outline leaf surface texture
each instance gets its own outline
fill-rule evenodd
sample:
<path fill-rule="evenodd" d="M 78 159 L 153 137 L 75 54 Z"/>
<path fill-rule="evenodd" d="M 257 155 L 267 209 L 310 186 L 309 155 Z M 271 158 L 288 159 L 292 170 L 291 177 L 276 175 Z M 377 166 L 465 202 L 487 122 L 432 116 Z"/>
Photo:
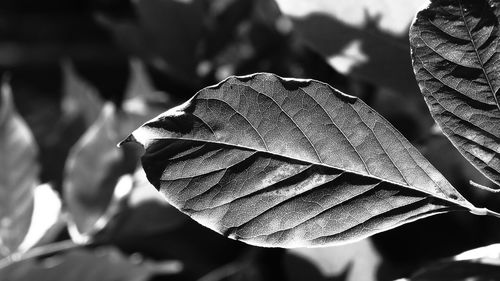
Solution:
<path fill-rule="evenodd" d="M 415 21 L 410 30 L 410 38 L 415 75 L 423 95 L 434 118 L 446 135 L 462 154 L 466 158 L 485 175 L 500 185 L 500 80 L 499 31 L 498 27 L 500 14 L 498 1 L 458 0 L 460 1 L 433 1 L 429 7 L 418 13 Z"/>
<path fill-rule="evenodd" d="M 14 106 L 11 90 L 7 83 L 3 83 L 0 95 L 0 257 L 5 256 L 15 251 L 23 240 L 30 226 L 33 209 L 33 190 L 38 183 L 39 166 L 37 162 L 38 149 L 30 129 L 22 118 L 17 112 Z"/>
<path fill-rule="evenodd" d="M 323 83 L 312 80 L 285 79 L 271 74 L 263 73 L 240 77 L 231 77 L 215 86 L 203 89 L 187 102 L 160 115 L 133 132 L 129 139 L 141 143 L 147 149 L 142 161 L 149 180 L 166 196 L 170 203 L 202 224 L 222 234 L 254 245 L 286 247 L 329 245 L 356 240 L 429 215 L 454 210 L 465 210 L 472 207 L 414 147 L 384 119 L 359 99 L 344 94 Z"/>

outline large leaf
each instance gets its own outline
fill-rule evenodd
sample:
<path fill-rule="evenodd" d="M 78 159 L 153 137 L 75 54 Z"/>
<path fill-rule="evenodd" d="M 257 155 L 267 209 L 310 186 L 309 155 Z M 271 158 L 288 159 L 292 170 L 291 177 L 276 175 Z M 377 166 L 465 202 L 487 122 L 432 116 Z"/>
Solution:
<path fill-rule="evenodd" d="M 240 262 L 239 257 L 251 248 L 247 245 L 232 240 L 226 239 L 193 221 L 166 202 L 163 197 L 149 182 L 141 165 L 132 176 L 132 189 L 128 194 L 127 200 L 122 200 L 122 207 L 117 215 L 109 223 L 103 231 L 97 234 L 94 241 L 115 245 L 126 252 L 140 254 L 159 260 L 167 259 L 180 261 L 184 268 L 177 279 L 184 280 L 197 280 L 208 272 L 213 270 L 230 261 Z"/>
<path fill-rule="evenodd" d="M 396 90 L 401 94 L 418 93 L 410 64 L 411 60 L 408 54 L 408 29 L 413 18 L 419 7 L 429 0 L 381 0 L 377 1 L 365 0 L 361 1 L 339 0 L 334 1 L 324 0 L 276 0 L 282 12 L 291 18 L 296 33 L 303 42 L 325 57 L 330 64 L 338 71 L 369 82 Z"/>
<path fill-rule="evenodd" d="M 55 241 L 56 238 L 66 226 L 66 222 L 61 214 L 62 203 L 58 193 L 54 190 L 50 184 L 42 184 L 33 189 L 34 206 L 30 226 L 23 241 L 18 248 L 18 253 L 23 253 L 36 246 L 50 243 Z"/>
<path fill-rule="evenodd" d="M 500 183 L 500 96 L 498 91 L 500 87 L 499 24 L 500 13 L 497 1 L 473 0 L 461 0 L 459 1 L 434 1 L 424 10 L 419 12 L 411 28 L 410 33 L 414 71 L 423 95 L 434 118 L 445 134 L 465 157 L 484 174 L 499 185 Z"/>
<path fill-rule="evenodd" d="M 364 281 L 389 280 L 385 279 L 377 278 L 377 274 L 382 258 L 375 248 L 371 239 L 365 239 L 360 241 L 341 246 L 317 248 L 307 248 L 289 249 L 285 261 L 289 274 L 289 280 L 307 280 L 311 281 L 318 280 L 327 280 Z M 302 260 L 308 261 L 322 273 L 322 279 L 316 278 L 305 268 L 295 262 Z"/>
<path fill-rule="evenodd" d="M 110 218 L 105 214 L 120 176 L 132 169 L 135 164 L 133 160 L 125 161 L 125 153 L 117 149 L 115 143 L 120 137 L 119 133 L 121 125 L 112 104 L 106 104 L 103 108 L 101 115 L 71 150 L 66 164 L 63 188 L 64 199 L 71 217 L 70 222 L 75 224 L 77 232 L 72 231 L 74 240 L 78 232 L 85 235 L 90 235 L 103 226 Z"/>
<path fill-rule="evenodd" d="M 139 156 L 136 149 L 121 151 L 116 147 L 116 143 L 125 137 L 131 130 L 165 109 L 165 102 L 166 96 L 161 93 L 142 97 L 135 96 L 126 99 L 123 105 L 123 111 L 117 112 L 111 102 L 105 105 L 100 116 L 75 145 L 71 150 L 65 167 L 64 196 L 69 211 L 71 215 L 70 232 L 74 239 L 84 241 L 90 238 L 107 224 L 110 218 L 116 214 L 119 202 L 131 188 L 127 182 L 127 177 L 121 177 L 127 173 L 131 173 L 135 169 Z M 119 191 L 117 187 L 124 187 Z M 161 97 L 165 98 L 162 102 Z"/>
<path fill-rule="evenodd" d="M 39 166 L 37 162 L 37 156 L 38 150 L 31 132 L 25 122 L 15 110 L 10 87 L 5 82 L 1 87 L 0 104 L 0 221 L 0 257 L 7 255 L 16 250 L 23 240 L 27 232 L 30 225 L 33 208 L 33 190 L 38 183 Z"/>
<path fill-rule="evenodd" d="M 248 76 L 231 77 L 217 85 L 200 91 L 187 102 L 164 113 L 137 129 L 128 139 L 142 144 L 147 150 L 143 158 L 143 166 L 152 184 L 161 191 L 172 204 L 202 224 L 222 234 L 254 245 L 289 247 L 336 244 L 356 240 L 431 215 L 448 211 L 474 209 L 418 151 L 384 119 L 356 97 L 346 95 L 321 82 L 312 80 L 284 79 L 272 74 L 256 74 Z"/>
<path fill-rule="evenodd" d="M 67 122 L 76 118 L 82 118 L 87 129 L 97 118 L 104 102 L 95 88 L 82 78 L 76 71 L 71 60 L 66 60 L 61 63 L 64 78 L 63 85 L 63 97 L 61 103 L 61 107 L 63 114 L 63 119 Z"/>

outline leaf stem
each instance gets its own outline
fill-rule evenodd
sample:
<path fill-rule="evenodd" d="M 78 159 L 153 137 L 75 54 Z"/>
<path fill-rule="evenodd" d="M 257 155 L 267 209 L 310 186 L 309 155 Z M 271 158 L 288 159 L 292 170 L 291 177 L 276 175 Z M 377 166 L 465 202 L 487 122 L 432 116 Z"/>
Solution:
<path fill-rule="evenodd" d="M 495 212 L 485 208 L 485 209 L 487 213 L 487 215 L 493 216 L 499 218 L 500 218 L 500 213 Z"/>
<path fill-rule="evenodd" d="M 498 213 L 494 211 L 490 210 L 486 208 L 474 208 L 470 209 L 470 212 L 475 215 L 487 215 L 495 217 L 500 218 L 500 213 Z"/>
<path fill-rule="evenodd" d="M 23 260 L 50 255 L 62 251 L 81 247 L 86 245 L 76 244 L 70 240 L 65 240 L 59 242 L 46 245 L 39 247 L 34 248 L 26 253 L 14 253 L 0 260 L 0 269 L 14 262 L 18 262 Z"/>

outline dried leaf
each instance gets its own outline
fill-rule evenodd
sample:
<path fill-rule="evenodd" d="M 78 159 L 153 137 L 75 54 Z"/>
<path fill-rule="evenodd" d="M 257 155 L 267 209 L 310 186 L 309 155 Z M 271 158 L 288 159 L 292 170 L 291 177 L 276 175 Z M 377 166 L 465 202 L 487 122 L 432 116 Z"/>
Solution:
<path fill-rule="evenodd" d="M 138 142 L 147 149 L 142 159 L 144 168 L 152 184 L 163 193 L 170 203 L 200 223 L 226 236 L 259 246 L 289 247 L 331 245 L 353 241 L 434 214 L 456 210 L 467 210 L 484 214 L 485 210 L 478 210 L 463 198 L 448 182 L 409 142 L 384 119 L 356 97 L 346 95 L 323 83 L 314 80 L 286 79 L 266 73 L 239 77 L 231 77 L 215 86 L 203 89 L 187 102 L 164 113 L 134 131 L 128 140 Z"/>
<path fill-rule="evenodd" d="M 36 187 L 33 192 L 34 202 L 34 208 L 29 229 L 21 244 L 19 245 L 18 252 L 23 253 L 36 246 L 53 242 L 58 234 L 63 230 L 66 225 L 61 214 L 62 203 L 58 193 L 54 190 L 50 184 L 41 184 Z"/>
<path fill-rule="evenodd" d="M 116 144 L 121 140 L 134 128 L 164 109 L 166 103 L 151 103 L 139 97 L 135 97 L 126 101 L 129 106 L 124 111 L 116 112 L 113 105 L 109 103 L 104 106 L 101 115 L 75 145 L 71 151 L 66 164 L 64 184 L 64 198 L 71 216 L 70 231 L 72 238 L 79 242 L 84 242 L 91 238 L 95 233 L 105 227 L 111 218 L 120 211 L 121 200 L 127 197 L 133 188 L 133 181 L 131 176 L 123 176 L 133 172 L 140 156 L 135 148 L 124 151 L 117 149 Z"/>
<path fill-rule="evenodd" d="M 63 184 L 63 191 L 64 199 L 71 217 L 70 221 L 76 225 L 77 231 L 74 236 L 79 232 L 85 236 L 92 234 L 104 225 L 96 226 L 97 221 L 101 220 L 107 209 L 119 177 L 126 172 L 124 168 L 124 153 L 116 148 L 116 143 L 120 138 L 118 131 L 119 126 L 114 107 L 110 102 L 104 106 L 100 116 L 71 150 L 65 168 L 65 176 Z M 104 218 L 105 222 L 110 218 Z"/>

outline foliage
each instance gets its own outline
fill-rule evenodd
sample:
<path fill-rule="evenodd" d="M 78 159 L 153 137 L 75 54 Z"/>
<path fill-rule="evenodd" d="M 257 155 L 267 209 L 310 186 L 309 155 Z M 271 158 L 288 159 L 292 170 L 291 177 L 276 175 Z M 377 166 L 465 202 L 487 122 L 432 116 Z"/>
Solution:
<path fill-rule="evenodd" d="M 230 78 L 213 87 L 205 88 L 187 102 L 160 115 L 134 132 L 130 138 L 146 147 L 142 162 L 149 179 L 173 205 L 202 224 L 226 236 L 255 245 L 271 247 L 290 247 L 330 245 L 357 240 L 420 218 L 449 211 L 467 210 L 478 214 L 482 212 L 469 203 L 390 124 L 359 99 L 346 95 L 319 82 L 307 80 L 286 80 L 268 73 Z"/>
<path fill-rule="evenodd" d="M 0 259 L 0 280 L 302 280 L 395 280 L 490 280 L 499 277 L 499 250 L 498 243 L 498 189 L 500 169 L 500 97 L 498 93 L 499 3 L 494 0 L 434 0 L 419 12 L 417 7 L 427 1 L 316 1 L 174 0 L 104 1 L 81 1 L 94 16 L 77 16 L 93 33 L 68 48 L 61 22 L 73 20 L 24 16 L 62 36 L 25 31 L 31 42 L 9 33 L 9 43 L 0 42 L 0 66 L 12 75 L 4 74 L 0 104 Z M 3 8 L 18 14 L 17 5 L 7 1 Z M 6 26 L 15 27 L 19 22 L 5 14 Z M 30 75 L 34 63 L 47 69 Z M 91 47 L 99 51 L 92 57 L 84 50 Z M 16 52 L 9 51 L 8 44 L 16 44 Z M 172 108 L 196 92 L 192 98 Z"/>

